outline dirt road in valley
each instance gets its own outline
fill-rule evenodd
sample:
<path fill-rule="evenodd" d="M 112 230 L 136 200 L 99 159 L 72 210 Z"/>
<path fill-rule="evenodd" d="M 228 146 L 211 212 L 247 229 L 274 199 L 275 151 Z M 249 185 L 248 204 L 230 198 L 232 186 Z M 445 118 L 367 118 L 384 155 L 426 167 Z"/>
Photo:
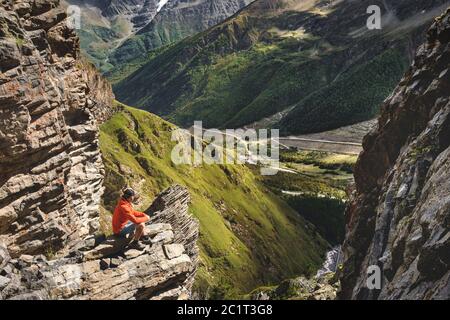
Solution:
<path fill-rule="evenodd" d="M 280 137 L 280 146 L 287 148 L 296 148 L 300 150 L 320 151 L 344 154 L 357 155 L 362 151 L 362 138 L 377 124 L 376 119 L 344 127 L 334 130 L 318 133 L 295 136 Z"/>
<path fill-rule="evenodd" d="M 294 136 L 279 137 L 280 148 L 288 149 L 289 148 L 296 148 L 300 150 L 319 151 L 342 154 L 357 155 L 362 151 L 362 142 L 363 138 L 376 124 L 376 119 L 352 125 L 329 131 L 317 133 Z M 193 134 L 194 127 L 192 127 L 188 130 Z M 230 135 L 235 138 L 240 139 L 237 135 Z M 202 132 L 205 132 L 207 129 L 202 128 Z M 247 130 L 251 128 L 243 128 Z M 224 135 L 226 133 L 222 131 Z"/>
<path fill-rule="evenodd" d="M 354 155 L 358 155 L 362 150 L 362 144 L 358 143 L 339 141 L 321 140 L 309 139 L 305 138 L 293 137 L 280 137 L 280 146 L 287 148 L 296 148 L 301 150 L 318 151 L 330 152 L 334 153 Z"/>

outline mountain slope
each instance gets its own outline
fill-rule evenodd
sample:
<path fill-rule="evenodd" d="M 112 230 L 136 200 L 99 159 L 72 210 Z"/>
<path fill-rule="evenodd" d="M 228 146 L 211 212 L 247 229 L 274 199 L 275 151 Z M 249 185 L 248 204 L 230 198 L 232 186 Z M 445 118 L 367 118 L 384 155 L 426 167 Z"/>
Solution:
<path fill-rule="evenodd" d="M 377 128 L 364 138 L 364 149 L 355 168 L 356 189 L 347 216 L 347 233 L 344 248 L 344 267 L 341 297 L 345 299 L 450 299 L 450 197 L 449 179 L 450 175 L 450 70 L 450 7 L 446 13 L 436 20 L 427 35 L 427 40 L 419 49 L 413 64 L 392 94 L 383 105 Z M 368 290 L 366 282 L 370 265 L 379 266 L 382 278 L 380 290 Z"/>
<path fill-rule="evenodd" d="M 111 1 L 89 0 L 64 0 L 69 5 L 78 5 L 81 9 L 82 27 L 78 31 L 81 41 L 81 47 L 84 54 L 104 73 L 120 67 L 129 61 L 146 55 L 149 51 L 202 31 L 224 20 L 254 0 L 170 0 L 166 2 L 158 0 L 117 0 Z"/>
<path fill-rule="evenodd" d="M 81 49 L 84 55 L 102 71 L 105 71 L 111 68 L 108 57 L 114 49 L 118 47 L 126 39 L 142 28 L 153 19 L 157 12 L 159 0 L 115 0 L 111 1 L 95 0 L 62 0 L 63 6 L 73 5 L 78 6 L 81 10 L 81 28 L 77 30 L 80 40 Z"/>
<path fill-rule="evenodd" d="M 205 32 L 153 52 L 141 68 L 142 61 L 130 61 L 131 68 L 126 67 L 111 76 L 114 81 L 121 80 L 114 87 L 119 100 L 156 113 L 181 126 L 191 126 L 194 120 L 202 120 L 207 127 L 239 127 L 272 115 L 284 110 L 292 109 L 277 126 L 287 133 L 303 133 L 326 130 L 372 118 L 378 111 L 378 106 L 394 87 L 407 67 L 414 48 L 423 37 L 422 33 L 435 16 L 442 11 L 447 0 L 421 1 L 414 0 L 392 1 L 331 1 L 259 0 L 245 8 L 233 17 Z M 370 31 L 366 28 L 367 6 L 377 4 L 383 9 L 384 28 L 380 31 Z"/>
<path fill-rule="evenodd" d="M 126 107 L 101 127 L 100 144 L 106 169 L 104 204 L 110 211 L 114 206 L 122 186 L 129 184 L 138 190 L 143 197 L 142 209 L 146 207 L 161 190 L 175 183 L 187 186 L 192 196 L 191 212 L 200 221 L 200 236 L 201 262 L 196 283 L 196 292 L 203 297 L 236 297 L 259 286 L 277 282 L 295 275 L 313 273 L 322 262 L 327 245 L 309 223 L 305 222 L 295 211 L 264 187 L 259 177 L 245 166 L 175 166 L 171 161 L 170 155 L 175 142 L 171 142 L 171 132 L 177 127 L 147 112 Z"/>
<path fill-rule="evenodd" d="M 156 15 L 154 19 L 133 36 L 128 39 L 111 54 L 109 60 L 116 68 L 120 68 L 122 64 L 126 64 L 130 61 L 141 57 L 147 53 L 162 46 L 175 42 L 184 38 L 205 30 L 223 21 L 254 0 L 193 0 L 189 1 L 183 0 L 169 0 L 160 12 Z"/>

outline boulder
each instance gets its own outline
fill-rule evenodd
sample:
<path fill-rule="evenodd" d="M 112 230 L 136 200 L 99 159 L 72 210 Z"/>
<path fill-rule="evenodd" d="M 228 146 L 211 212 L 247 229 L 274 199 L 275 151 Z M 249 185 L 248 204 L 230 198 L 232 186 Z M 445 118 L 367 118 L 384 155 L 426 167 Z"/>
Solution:
<path fill-rule="evenodd" d="M 164 245 L 164 251 L 168 259 L 173 259 L 178 257 L 182 255 L 185 251 L 185 249 L 183 245 L 181 244 L 170 244 L 168 245 Z"/>
<path fill-rule="evenodd" d="M 0 270 L 4 268 L 10 260 L 11 259 L 9 253 L 7 249 L 4 245 L 0 243 Z"/>
<path fill-rule="evenodd" d="M 3 276 L 0 276 L 0 290 L 4 289 L 10 282 L 12 280 L 8 278 Z"/>
<path fill-rule="evenodd" d="M 106 259 L 101 259 L 100 262 L 100 268 L 101 270 L 105 270 L 109 268 L 109 261 Z"/>
<path fill-rule="evenodd" d="M 0 41 L 0 71 L 5 72 L 20 65 L 20 54 L 18 49 L 17 44 L 15 39 L 4 39 Z"/>
<path fill-rule="evenodd" d="M 109 236 L 107 240 L 91 250 L 84 253 L 84 258 L 87 260 L 92 260 L 97 259 L 102 257 L 106 257 L 115 255 L 123 251 L 129 243 L 131 241 L 128 239 L 115 236 Z"/>
<path fill-rule="evenodd" d="M 115 268 L 121 265 L 122 261 L 120 258 L 112 258 L 110 259 L 110 263 L 109 267 L 111 268 Z"/>
<path fill-rule="evenodd" d="M 144 253 L 144 251 L 140 251 L 135 249 L 132 249 L 125 251 L 124 254 L 127 260 L 136 258 Z"/>
<path fill-rule="evenodd" d="M 172 228 L 170 224 L 164 223 L 155 223 L 153 224 L 147 225 L 145 228 L 145 234 L 148 236 L 153 237 L 162 232 L 172 230 Z"/>

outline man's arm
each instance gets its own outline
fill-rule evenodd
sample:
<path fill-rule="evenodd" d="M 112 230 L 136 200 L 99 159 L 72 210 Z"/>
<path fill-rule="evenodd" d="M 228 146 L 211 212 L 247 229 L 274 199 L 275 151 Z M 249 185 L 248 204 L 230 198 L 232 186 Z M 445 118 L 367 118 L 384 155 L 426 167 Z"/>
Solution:
<path fill-rule="evenodd" d="M 134 210 L 133 209 L 133 214 L 137 217 L 142 217 L 146 216 L 146 214 L 142 212 Z"/>
<path fill-rule="evenodd" d="M 150 216 L 142 212 L 138 211 L 134 211 L 134 215 L 137 217 L 144 217 L 148 220 L 144 221 L 147 222 L 150 220 Z"/>
<path fill-rule="evenodd" d="M 132 223 L 137 224 L 145 223 L 149 221 L 149 217 L 147 215 L 143 214 L 143 216 L 137 216 L 136 217 L 135 212 L 137 212 L 129 208 L 125 208 L 124 213 Z"/>

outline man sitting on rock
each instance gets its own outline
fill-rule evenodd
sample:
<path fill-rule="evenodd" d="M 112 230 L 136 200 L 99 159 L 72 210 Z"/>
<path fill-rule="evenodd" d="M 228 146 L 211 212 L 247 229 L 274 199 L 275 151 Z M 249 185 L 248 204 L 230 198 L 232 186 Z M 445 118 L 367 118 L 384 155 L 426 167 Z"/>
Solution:
<path fill-rule="evenodd" d="M 136 192 L 130 188 L 125 188 L 122 195 L 114 211 L 112 222 L 113 231 L 116 236 L 127 237 L 132 234 L 134 234 L 133 238 L 128 247 L 139 250 L 143 250 L 146 246 L 139 241 L 144 235 L 145 224 L 150 220 L 150 217 L 144 213 L 134 210 L 132 206 L 133 201 L 137 198 Z"/>

